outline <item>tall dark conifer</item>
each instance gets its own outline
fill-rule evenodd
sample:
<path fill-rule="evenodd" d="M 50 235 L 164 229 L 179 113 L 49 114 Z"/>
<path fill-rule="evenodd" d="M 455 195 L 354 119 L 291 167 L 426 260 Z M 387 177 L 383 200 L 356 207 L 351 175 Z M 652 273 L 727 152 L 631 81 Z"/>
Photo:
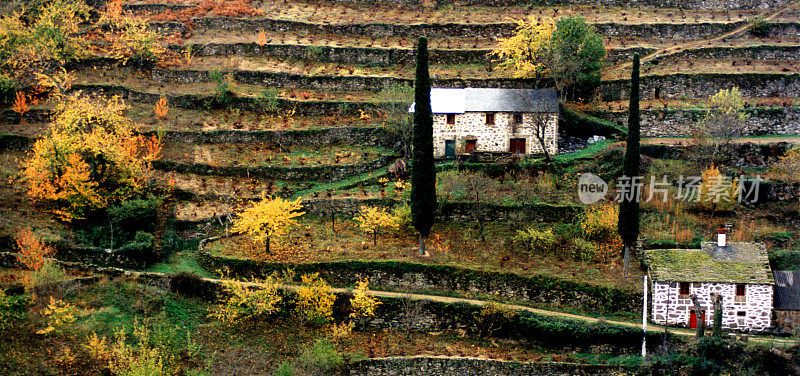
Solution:
<path fill-rule="evenodd" d="M 640 66 L 639 55 L 635 53 L 632 67 L 627 139 L 625 156 L 623 164 L 623 175 L 630 178 L 639 176 L 640 172 L 640 116 L 639 103 L 640 99 L 639 88 L 639 70 Z M 618 222 L 618 231 L 624 243 L 624 268 L 627 275 L 631 249 L 634 248 L 639 235 L 640 224 L 639 217 L 639 198 L 634 195 L 625 195 L 621 199 Z"/>
<path fill-rule="evenodd" d="M 436 201 L 436 172 L 434 164 L 433 147 L 433 123 L 430 96 L 431 84 L 429 75 L 427 41 L 427 37 L 420 37 L 418 43 L 415 89 L 415 107 L 412 142 L 411 203 L 412 223 L 420 235 L 420 255 L 427 255 L 425 242 L 430 233 L 431 228 L 434 222 L 437 206 Z"/>

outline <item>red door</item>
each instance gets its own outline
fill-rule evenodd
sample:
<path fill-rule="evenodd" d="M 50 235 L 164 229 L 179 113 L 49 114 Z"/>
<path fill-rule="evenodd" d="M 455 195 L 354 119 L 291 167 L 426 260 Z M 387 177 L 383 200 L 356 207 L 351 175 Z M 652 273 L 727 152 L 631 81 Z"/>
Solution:
<path fill-rule="evenodd" d="M 525 154 L 526 152 L 526 139 L 524 138 L 511 138 L 510 141 L 510 153 Z"/>
<path fill-rule="evenodd" d="M 465 152 L 468 153 L 472 153 L 476 151 L 477 145 L 477 140 L 466 140 L 465 147 Z"/>
<path fill-rule="evenodd" d="M 697 313 L 693 310 L 690 311 L 689 324 L 689 328 L 697 328 L 698 320 Z M 703 323 L 705 319 L 704 316 L 704 312 L 701 313 L 701 319 Z"/>

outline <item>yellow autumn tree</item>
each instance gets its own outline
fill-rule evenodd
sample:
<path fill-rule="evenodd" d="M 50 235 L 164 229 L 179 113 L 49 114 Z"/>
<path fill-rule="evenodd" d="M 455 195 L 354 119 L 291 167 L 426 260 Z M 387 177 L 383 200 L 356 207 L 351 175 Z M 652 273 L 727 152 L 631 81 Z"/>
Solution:
<path fill-rule="evenodd" d="M 606 52 L 602 36 L 597 33 L 594 26 L 590 24 L 581 16 L 573 16 L 563 17 L 553 22 L 540 23 L 536 17 L 532 16 L 519 21 L 515 35 L 501 41 L 499 46 L 492 53 L 499 58 L 500 66 L 513 69 L 515 76 L 527 78 L 541 78 L 546 77 L 552 79 L 563 96 L 566 89 L 575 85 L 593 85 L 599 82 Z"/>
<path fill-rule="evenodd" d="M 354 218 L 358 222 L 361 229 L 366 232 L 373 235 L 373 244 L 375 245 L 378 232 L 382 229 L 398 229 L 398 224 L 393 215 L 385 210 L 375 207 L 361 207 L 360 213 Z"/>
<path fill-rule="evenodd" d="M 269 253 L 271 240 L 283 238 L 288 234 L 295 224 L 296 218 L 301 216 L 306 213 L 302 211 L 301 197 L 292 201 L 279 198 L 274 198 L 263 193 L 261 200 L 245 210 L 234 219 L 233 226 L 234 231 L 248 234 L 257 242 L 265 244 L 265 252 Z"/>
<path fill-rule="evenodd" d="M 127 108 L 117 96 L 110 99 L 81 96 L 67 98 L 57 104 L 55 118 L 49 126 L 46 135 L 35 143 L 25 166 L 23 174 L 28 186 L 28 194 L 32 199 L 54 203 L 56 207 L 54 211 L 61 219 L 67 221 L 83 218 L 87 211 L 103 208 L 110 204 L 118 203 L 142 193 L 150 174 L 151 162 L 159 157 L 161 150 L 160 140 L 155 136 L 150 137 L 134 134 L 135 124 L 124 115 L 123 111 Z"/>
<path fill-rule="evenodd" d="M 353 291 L 353 298 L 350 299 L 350 303 L 353 311 L 348 315 L 353 319 L 363 319 L 375 316 L 377 307 L 382 304 L 382 303 L 369 294 L 369 283 L 367 279 L 357 281 L 355 289 Z"/>
<path fill-rule="evenodd" d="M 550 43 L 556 25 L 552 22 L 538 23 L 532 15 L 528 20 L 522 19 L 517 22 L 517 31 L 515 35 L 501 40 L 498 48 L 492 53 L 500 59 L 500 66 L 512 69 L 515 77 L 526 78 L 535 77 L 547 73 L 546 57 L 550 48 Z"/>

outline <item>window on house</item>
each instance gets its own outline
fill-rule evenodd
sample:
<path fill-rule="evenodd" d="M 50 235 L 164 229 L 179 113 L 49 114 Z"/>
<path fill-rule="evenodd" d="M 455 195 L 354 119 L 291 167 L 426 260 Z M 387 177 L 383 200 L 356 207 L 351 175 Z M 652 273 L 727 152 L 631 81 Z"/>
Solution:
<path fill-rule="evenodd" d="M 452 125 L 455 124 L 456 115 L 454 114 L 446 114 L 446 122 L 448 125 Z"/>
<path fill-rule="evenodd" d="M 486 118 L 486 125 L 494 125 L 495 123 L 495 113 L 487 113 L 485 114 Z"/>
<path fill-rule="evenodd" d="M 513 116 L 513 123 L 516 124 L 522 124 L 523 122 L 523 114 L 521 113 L 514 113 Z"/>
<path fill-rule="evenodd" d="M 745 317 L 746 316 L 746 312 L 744 311 L 738 311 L 737 314 L 737 316 L 741 317 Z"/>
<path fill-rule="evenodd" d="M 690 293 L 690 283 L 688 282 L 680 282 L 679 285 L 679 295 L 686 296 L 688 296 Z"/>
<path fill-rule="evenodd" d="M 737 303 L 742 303 L 746 302 L 746 289 L 745 284 L 737 284 L 735 288 L 735 297 L 734 302 Z"/>

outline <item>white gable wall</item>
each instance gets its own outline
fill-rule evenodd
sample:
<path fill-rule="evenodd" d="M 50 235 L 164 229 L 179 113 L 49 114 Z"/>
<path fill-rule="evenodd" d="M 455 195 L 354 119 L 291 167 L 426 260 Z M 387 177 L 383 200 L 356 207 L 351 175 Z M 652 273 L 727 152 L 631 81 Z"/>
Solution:
<path fill-rule="evenodd" d="M 513 125 L 513 117 L 514 113 L 500 112 L 495 113 L 495 125 L 486 125 L 486 112 L 468 112 L 455 114 L 455 124 L 446 124 L 446 114 L 433 114 L 434 157 L 442 157 L 445 153 L 445 140 L 455 140 L 456 147 L 463 146 L 465 139 L 477 139 L 477 152 L 508 152 L 510 147 L 509 139 L 514 138 L 526 138 L 526 154 L 543 154 L 542 146 L 535 135 L 534 118 L 537 114 L 523 113 L 523 123 L 519 125 Z M 545 145 L 551 155 L 556 155 L 558 150 L 557 141 L 557 127 L 558 117 L 556 113 L 546 115 L 548 119 L 545 134 Z"/>
<path fill-rule="evenodd" d="M 713 302 L 711 297 L 712 293 L 722 294 L 722 326 L 727 329 L 740 330 L 763 331 L 771 326 L 771 318 L 773 299 L 773 286 L 763 284 L 746 284 L 744 302 L 737 302 L 735 298 L 735 283 L 698 283 L 691 283 L 690 294 L 696 294 L 699 303 L 706 313 L 706 326 L 710 328 L 713 324 Z M 689 325 L 690 311 L 694 308 L 690 297 L 679 297 L 679 282 L 661 282 L 657 281 L 653 283 L 650 321 L 662 325 Z M 737 312 L 745 312 L 745 317 L 737 316 Z"/>

